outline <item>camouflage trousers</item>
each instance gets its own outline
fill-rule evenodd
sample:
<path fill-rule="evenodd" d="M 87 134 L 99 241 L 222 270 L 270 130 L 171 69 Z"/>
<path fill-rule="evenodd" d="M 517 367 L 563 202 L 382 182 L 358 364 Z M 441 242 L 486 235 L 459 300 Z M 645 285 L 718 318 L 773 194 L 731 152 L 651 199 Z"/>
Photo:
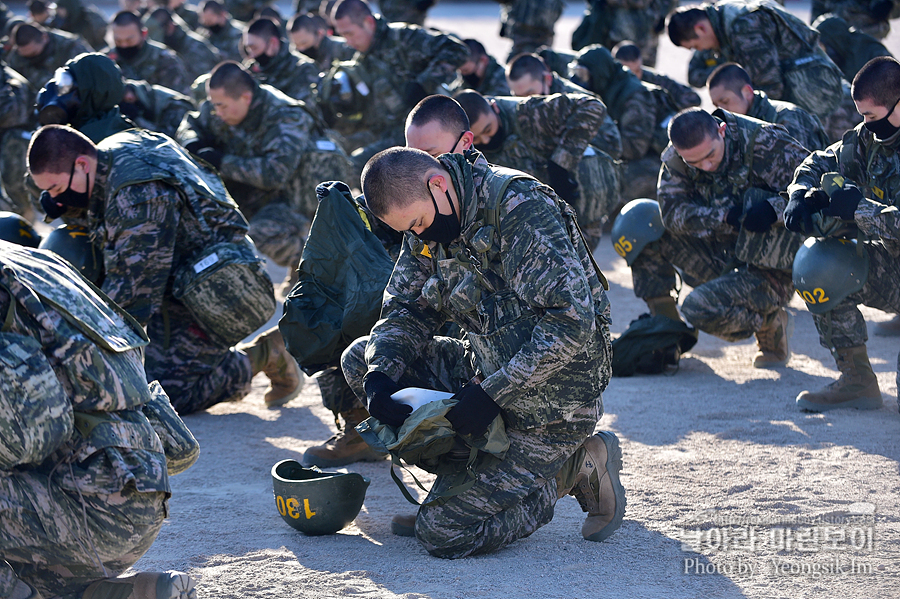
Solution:
<path fill-rule="evenodd" d="M 865 246 L 869 257 L 869 270 L 867 280 L 863 288 L 848 297 L 828 313 L 819 315 L 813 314 L 813 319 L 819 334 L 820 344 L 828 349 L 852 347 L 866 344 L 868 339 L 866 323 L 857 305 L 861 304 L 891 313 L 900 314 L 900 261 L 897 256 L 893 255 L 879 242 L 867 242 Z"/>
<path fill-rule="evenodd" d="M 541 427 L 522 430 L 506 427 L 511 446 L 503 460 L 478 472 L 478 479 L 472 487 L 438 506 L 421 507 L 416 518 L 416 537 L 425 549 L 434 556 L 453 559 L 497 550 L 532 533 L 552 520 L 557 494 L 555 477 L 565 463 L 592 433 L 601 415 L 602 405 L 599 399 L 578 410 L 567 420 L 548 423 Z M 416 361 L 408 366 L 398 382 L 401 387 L 413 386 L 455 392 L 475 374 L 470 357 L 461 340 L 435 336 L 433 343 L 427 344 Z M 362 379 L 367 370 L 364 354 L 368 337 L 363 337 L 350 346 L 342 355 L 342 365 L 348 382 L 360 398 L 364 397 Z M 457 476 L 437 476 L 426 502 L 458 483 Z"/>
<path fill-rule="evenodd" d="M 117 576 L 135 563 L 150 548 L 160 529 L 166 514 L 166 492 L 139 493 L 131 483 L 121 490 L 107 495 L 81 494 L 61 485 L 58 481 L 68 469 L 64 464 L 55 473 L 28 469 L 0 471 L 0 597 L 8 597 L 19 579 L 33 586 L 46 598 L 58 596 L 77 599 L 89 584 L 98 579 Z"/>
<path fill-rule="evenodd" d="M 750 337 L 761 328 L 766 316 L 787 305 L 793 292 L 790 272 L 760 268 L 745 264 L 733 267 L 726 245 L 686 235 L 675 235 L 667 231 L 660 240 L 646 247 L 632 264 L 632 273 L 635 295 L 644 300 L 671 294 L 675 287 L 676 266 L 682 274 L 683 280 L 695 289 L 682 301 L 682 312 L 690 324 L 707 333 L 729 341 L 736 341 Z"/>
<path fill-rule="evenodd" d="M 253 215 L 249 222 L 250 226 L 250 236 L 255 243 L 259 251 L 280 266 L 295 269 L 299 263 L 300 258 L 310 222 L 306 217 L 289 207 L 287 203 L 277 202 L 266 205 Z"/>
<path fill-rule="evenodd" d="M 152 316 L 148 326 L 148 334 L 151 340 L 145 351 L 145 369 L 149 381 L 158 380 L 165 390 L 177 412 L 183 415 L 206 409 L 220 402 L 237 400 L 250 393 L 252 374 L 249 358 L 242 352 L 214 343 L 198 326 L 183 305 L 169 296 L 164 304 L 164 310 Z"/>
<path fill-rule="evenodd" d="M 622 201 L 621 186 L 621 163 L 614 160 L 606 153 L 589 145 L 579 164 L 577 176 L 580 192 L 573 206 L 578 214 L 578 221 L 590 250 L 595 249 L 601 238 L 603 227 Z"/>
<path fill-rule="evenodd" d="M 335 370 L 330 370 L 317 374 L 313 378 L 319 387 L 323 402 L 323 406 L 332 411 L 336 416 L 362 406 L 362 404 L 348 384 L 339 365 Z"/>

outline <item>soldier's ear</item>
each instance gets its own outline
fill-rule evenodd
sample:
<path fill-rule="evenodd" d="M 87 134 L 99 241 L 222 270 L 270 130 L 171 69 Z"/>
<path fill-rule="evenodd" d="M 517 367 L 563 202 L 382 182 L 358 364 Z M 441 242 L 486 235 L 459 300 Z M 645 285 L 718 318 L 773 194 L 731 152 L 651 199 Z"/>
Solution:
<path fill-rule="evenodd" d="M 741 94 L 745 100 L 749 103 L 753 103 L 752 102 L 754 95 L 754 91 L 751 85 L 744 85 L 741 89 Z"/>
<path fill-rule="evenodd" d="M 491 99 L 489 102 L 491 107 L 492 108 L 494 113 L 499 115 L 500 110 L 498 106 L 497 105 L 495 100 Z"/>
<path fill-rule="evenodd" d="M 719 136 L 724 139 L 725 133 L 725 131 L 727 127 L 727 123 L 723 121 L 723 122 L 718 125 L 717 130 Z"/>
<path fill-rule="evenodd" d="M 462 144 L 461 147 L 462 151 L 468 150 L 473 147 L 474 143 L 474 135 L 471 131 L 467 131 L 462 134 L 461 140 Z"/>

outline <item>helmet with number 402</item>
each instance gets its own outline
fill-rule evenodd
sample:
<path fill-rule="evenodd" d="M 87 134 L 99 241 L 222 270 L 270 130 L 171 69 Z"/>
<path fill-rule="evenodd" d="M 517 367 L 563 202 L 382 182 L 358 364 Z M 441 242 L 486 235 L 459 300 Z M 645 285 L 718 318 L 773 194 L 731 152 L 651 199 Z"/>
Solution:
<path fill-rule="evenodd" d="M 864 287 L 868 274 L 868 254 L 864 251 L 857 253 L 857 241 L 831 237 L 825 238 L 815 238 L 811 237 L 799 248 L 794 258 L 792 276 L 794 286 L 798 294 L 806 303 L 809 311 L 814 314 L 823 314 L 831 310 L 844 299 Z"/>
<path fill-rule="evenodd" d="M 628 202 L 622 209 L 616 218 L 611 230 L 612 242 L 617 253 L 625 259 L 630 267 L 642 250 L 649 244 L 661 238 L 665 230 L 662 221 L 659 203 L 652 199 L 640 198 Z"/>

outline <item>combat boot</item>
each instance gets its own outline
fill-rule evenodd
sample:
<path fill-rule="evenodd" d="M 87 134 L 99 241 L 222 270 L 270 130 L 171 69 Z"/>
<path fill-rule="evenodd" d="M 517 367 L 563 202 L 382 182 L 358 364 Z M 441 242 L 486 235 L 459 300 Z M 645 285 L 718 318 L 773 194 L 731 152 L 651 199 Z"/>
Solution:
<path fill-rule="evenodd" d="M 377 453 L 366 443 L 355 429 L 356 425 L 368 418 L 369 414 L 365 408 L 359 407 L 340 414 L 344 422 L 343 427 L 339 433 L 333 436 L 321 445 L 312 447 L 305 451 L 302 462 L 304 467 L 317 466 L 324 468 L 338 467 L 361 461 L 371 462 L 384 459 L 385 455 Z"/>
<path fill-rule="evenodd" d="M 91 584 L 82 595 L 82 599 L 196 599 L 195 581 L 185 573 L 173 571 L 167 572 L 146 572 L 127 577 L 102 579 Z"/>
<path fill-rule="evenodd" d="M 758 368 L 772 368 L 785 366 L 790 358 L 789 340 L 793 332 L 793 317 L 783 307 L 767 316 L 762 328 L 756 332 L 758 350 L 753 359 L 753 367 Z"/>
<path fill-rule="evenodd" d="M 399 514 L 394 516 L 391 521 L 391 533 L 397 536 L 408 537 L 415 537 L 415 525 L 417 514 L 407 514 L 401 515 Z"/>
<path fill-rule="evenodd" d="M 620 527 L 624 516 L 626 504 L 625 491 L 619 479 L 619 473 L 622 467 L 622 455 L 618 440 L 615 434 L 609 431 L 601 431 L 586 440 L 573 457 L 577 461 L 564 466 L 557 476 L 557 494 L 560 499 L 567 494 L 573 495 L 588 515 L 582 527 L 582 535 L 587 540 L 600 542 L 607 538 Z"/>
<path fill-rule="evenodd" d="M 668 295 L 644 299 L 649 308 L 651 316 L 663 315 L 675 321 L 684 322 L 677 308 L 677 301 L 672 297 Z"/>
<path fill-rule="evenodd" d="M 836 349 L 836 364 L 841 373 L 840 378 L 816 392 L 804 391 L 797 396 L 796 403 L 802 410 L 820 412 L 840 408 L 877 409 L 883 406 L 881 394 L 876 377 L 871 367 L 865 345 Z"/>
<path fill-rule="evenodd" d="M 267 407 L 276 407 L 284 405 L 299 395 L 304 385 L 305 380 L 295 360 L 287 351 L 280 330 L 276 327 L 259 335 L 249 344 L 240 346 L 236 349 L 242 350 L 249 357 L 253 376 L 262 371 L 269 378 L 270 384 L 265 393 L 264 400 Z"/>

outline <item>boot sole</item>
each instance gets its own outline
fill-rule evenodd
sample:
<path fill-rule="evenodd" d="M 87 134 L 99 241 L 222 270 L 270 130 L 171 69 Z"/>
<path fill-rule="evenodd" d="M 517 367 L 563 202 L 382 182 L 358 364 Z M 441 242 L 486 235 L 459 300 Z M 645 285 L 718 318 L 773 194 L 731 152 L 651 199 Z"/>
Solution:
<path fill-rule="evenodd" d="M 796 401 L 797 406 L 802 410 L 812 412 L 823 412 L 836 409 L 853 408 L 863 410 L 873 410 L 883 408 L 883 401 L 881 396 L 877 397 L 862 397 L 835 404 L 820 404 L 798 397 Z"/>
<path fill-rule="evenodd" d="M 758 363 L 754 360 L 753 365 L 755 368 L 762 369 L 778 368 L 786 366 L 791 357 L 790 340 L 792 337 L 794 330 L 794 320 L 792 315 L 790 312 L 786 312 L 788 317 L 788 321 L 786 330 L 787 346 L 788 347 L 787 356 L 783 360 L 772 362 L 764 362 Z"/>
<path fill-rule="evenodd" d="M 587 540 L 597 542 L 603 541 L 610 536 L 621 526 L 624 516 L 627 502 L 625 494 L 625 490 L 620 481 L 619 474 L 622 468 L 622 454 L 618 439 L 615 434 L 609 431 L 601 431 L 595 435 L 603 441 L 607 451 L 606 468 L 610 478 L 616 500 L 616 505 L 613 519 L 598 532 L 588 535 L 582 535 Z"/>

